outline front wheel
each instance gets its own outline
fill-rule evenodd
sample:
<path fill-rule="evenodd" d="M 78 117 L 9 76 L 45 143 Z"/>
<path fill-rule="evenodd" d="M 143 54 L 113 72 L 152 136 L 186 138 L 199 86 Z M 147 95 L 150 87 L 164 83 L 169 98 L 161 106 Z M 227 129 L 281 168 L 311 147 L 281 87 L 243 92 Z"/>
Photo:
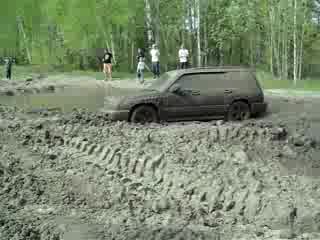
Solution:
<path fill-rule="evenodd" d="M 249 119 L 251 115 L 250 109 L 248 104 L 244 102 L 240 101 L 237 101 L 230 105 L 228 112 L 228 116 L 227 117 L 229 121 L 241 121 Z"/>
<path fill-rule="evenodd" d="M 145 105 L 141 105 L 143 106 L 139 106 L 133 110 L 132 115 L 131 113 L 130 121 L 134 123 L 139 123 L 143 124 L 147 123 L 158 122 L 158 115 L 155 109 L 151 106 Z"/>

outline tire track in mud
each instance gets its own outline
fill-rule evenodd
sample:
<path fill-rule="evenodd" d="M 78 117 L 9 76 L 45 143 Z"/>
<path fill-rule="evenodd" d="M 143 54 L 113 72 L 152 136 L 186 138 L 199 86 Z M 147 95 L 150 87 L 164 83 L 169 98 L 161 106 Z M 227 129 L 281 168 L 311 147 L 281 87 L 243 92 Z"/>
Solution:
<path fill-rule="evenodd" d="M 4 115 L 9 115 L 8 111 L 1 116 L 9 121 L 2 126 L 7 135 L 1 137 L 0 150 L 12 149 L 10 153 L 2 155 L 5 162 L 8 157 L 16 156 L 20 162 L 24 162 L 29 152 L 42 157 L 28 159 L 34 161 L 33 175 L 19 178 L 13 181 L 12 187 L 23 193 L 31 189 L 30 186 L 19 186 L 25 181 L 34 179 L 32 186 L 40 186 L 41 190 L 49 194 L 42 200 L 49 204 L 52 197 L 55 203 L 79 210 L 89 208 L 85 222 L 95 221 L 97 215 L 103 224 L 100 229 L 104 231 L 106 222 L 114 220 L 115 225 L 123 224 L 124 218 L 133 222 L 120 229 L 115 239 L 124 239 L 123 229 L 129 227 L 133 234 L 126 239 L 154 239 L 180 237 L 184 239 L 200 239 L 201 232 L 223 229 L 224 226 L 233 226 L 239 224 L 241 228 L 249 223 L 252 235 L 245 238 L 243 234 L 233 239 L 280 239 L 255 235 L 256 226 L 263 226 L 267 229 L 289 228 L 289 216 L 293 214 L 296 207 L 297 216 L 293 225 L 297 232 L 320 232 L 320 182 L 315 178 L 293 175 L 281 172 L 281 163 L 289 153 L 288 162 L 296 158 L 298 162 L 310 152 L 301 145 L 301 141 L 289 144 L 292 134 L 287 134 L 285 128 L 264 122 L 264 126 L 242 124 L 213 127 L 209 124 L 150 126 L 146 129 L 126 124 L 107 124 L 98 127 L 84 121 L 92 119 L 84 115 L 80 124 L 63 123 L 59 119 L 55 122 L 49 119 L 49 125 L 37 130 L 27 123 L 21 122 L 22 129 L 13 127 L 15 119 Z M 15 133 L 12 146 L 8 142 L 8 125 L 12 125 L 10 129 Z M 31 218 L 26 208 L 24 224 L 28 226 L 38 215 Z M 181 235 L 183 229 L 193 229 L 193 238 Z M 31 190 L 26 197 L 28 203 L 38 199 Z M 23 227 L 9 222 L 11 230 L 15 231 Z M 58 195 L 66 195 L 71 198 L 64 203 Z M 175 227 L 171 222 L 181 224 L 175 229 L 166 229 L 167 225 Z M 53 185 L 59 185 L 56 189 L 57 195 L 52 193 Z M 135 222 L 135 217 L 145 219 L 143 224 L 139 221 Z M 19 147 L 25 148 L 26 154 L 19 153 Z M 13 214 L 11 219 L 19 219 L 21 215 Z M 47 220 L 50 216 L 41 218 L 41 224 Z M 213 236 L 203 236 L 203 239 L 215 239 Z M 37 228 L 40 223 L 34 223 L 30 228 Z M 310 234 L 308 239 L 320 239 Z M 174 217 L 172 222 L 168 217 L 171 213 Z M 22 146 L 14 142 L 18 138 Z M 8 200 L 14 197 L 4 194 Z M 217 239 L 232 239 L 221 236 Z M 21 170 L 21 174 L 25 175 L 26 170 Z M 51 225 L 55 230 L 59 226 Z M 22 163 L 15 163 L 18 168 Z M 76 180 L 70 184 L 72 178 Z M 80 197 L 81 201 L 75 203 Z M 75 226 L 79 226 L 78 220 Z"/>
<path fill-rule="evenodd" d="M 84 180 L 94 177 L 93 185 L 100 185 L 98 179 L 104 176 L 112 176 L 109 183 L 117 186 L 110 194 L 117 193 L 117 199 L 122 199 L 121 203 L 130 203 L 132 193 L 138 193 L 143 200 L 138 205 L 142 206 L 157 215 L 172 211 L 176 217 L 183 218 L 196 224 L 202 224 L 209 227 L 217 227 L 223 225 L 231 225 L 237 222 L 252 223 L 256 220 L 264 221 L 270 228 L 275 225 L 286 226 L 285 218 L 290 210 L 289 204 L 296 193 L 289 193 L 287 197 L 280 197 L 282 188 L 274 184 L 279 181 L 283 182 L 279 173 L 263 159 L 280 149 L 287 144 L 288 135 L 284 128 L 271 127 L 269 128 L 252 126 L 232 125 L 197 127 L 174 127 L 169 134 L 168 127 L 158 126 L 148 130 L 143 130 L 135 126 L 123 124 L 110 125 L 102 129 L 98 127 L 78 125 L 58 125 L 42 128 L 40 135 L 48 135 L 46 132 L 52 132 L 47 137 L 47 143 L 43 141 L 34 152 L 45 152 L 50 150 L 52 154 L 57 154 L 57 165 L 73 170 L 85 176 Z M 287 202 L 285 209 L 279 212 L 274 221 L 267 212 L 280 200 Z M 38 130 L 28 129 L 34 139 L 39 136 Z M 268 179 L 271 172 L 273 177 L 278 180 Z M 294 187 L 288 185 L 287 188 L 294 189 Z M 189 216 L 188 211 L 195 212 Z"/>
<path fill-rule="evenodd" d="M 167 195 L 167 199 L 175 196 L 179 188 L 185 184 L 184 180 L 187 176 L 182 177 L 179 168 L 184 168 L 189 164 L 186 160 L 184 163 L 175 163 L 171 156 L 164 153 L 155 156 L 150 153 L 146 153 L 139 156 L 134 156 L 131 149 L 129 149 L 124 146 L 117 146 L 98 144 L 90 142 L 82 138 L 69 138 L 65 143 L 65 147 L 63 151 L 68 154 L 80 154 L 85 160 L 85 164 L 83 165 L 84 171 L 90 171 L 90 168 L 94 168 L 102 173 L 113 174 L 121 178 L 121 182 L 129 188 L 148 189 L 152 188 L 160 195 Z M 264 130 L 260 131 L 252 128 L 216 127 L 207 132 L 207 139 L 216 145 L 231 145 L 237 142 L 241 142 L 246 141 L 258 143 L 267 142 L 274 138 L 274 133 L 273 135 Z M 227 183 L 213 184 L 207 184 L 203 181 L 194 187 L 192 194 L 193 202 L 202 203 L 210 205 L 210 211 L 221 208 L 229 211 L 235 207 L 234 189 L 232 193 L 222 187 L 217 191 L 210 190 L 210 186 L 221 185 L 227 185 Z M 218 171 L 223 162 L 218 160 L 214 167 L 214 171 Z M 244 151 L 240 151 L 237 157 L 242 159 L 248 157 Z M 239 173 L 235 176 L 248 174 L 246 169 L 244 173 Z M 248 198 L 249 193 L 246 193 L 243 202 Z M 279 130 L 277 134 L 282 134 L 283 130 Z M 244 206 L 239 208 L 243 211 L 246 207 Z M 231 158 L 231 156 L 224 156 L 224 158 Z M 203 171 L 202 175 L 209 175 Z M 212 183 L 213 179 L 206 180 Z M 258 198 L 257 202 L 262 202 Z M 225 206 L 220 206 L 222 202 Z M 205 190 L 200 189 L 205 188 Z"/>

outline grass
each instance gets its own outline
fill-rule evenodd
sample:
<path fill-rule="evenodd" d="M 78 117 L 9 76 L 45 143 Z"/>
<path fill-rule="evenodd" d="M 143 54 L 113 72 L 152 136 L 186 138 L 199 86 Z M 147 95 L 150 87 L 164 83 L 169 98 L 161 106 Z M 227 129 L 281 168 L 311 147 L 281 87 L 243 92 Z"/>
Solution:
<path fill-rule="evenodd" d="M 263 72 L 257 72 L 257 76 L 259 81 L 263 88 L 264 89 L 285 89 L 294 90 L 315 91 L 320 91 L 320 79 L 303 79 L 298 81 L 296 86 L 294 86 L 293 80 L 281 79 L 275 79 L 271 74 Z"/>
<path fill-rule="evenodd" d="M 30 65 L 32 66 L 13 66 L 12 78 L 15 80 L 23 80 L 28 77 L 40 74 L 43 74 L 47 76 L 59 74 L 63 74 L 71 76 L 86 76 L 94 78 L 100 80 L 104 80 L 104 75 L 102 72 L 92 71 L 71 71 L 61 72 L 55 71 L 49 66 Z M 320 91 L 320 79 L 305 79 L 298 81 L 297 87 L 296 85 L 295 87 L 292 80 L 280 79 L 276 79 L 269 73 L 258 71 L 257 74 L 258 79 L 264 89 L 282 89 L 295 90 L 316 91 Z M 120 72 L 113 72 L 113 78 L 118 79 L 136 79 L 136 73 Z M 5 78 L 4 66 L 0 66 L 0 79 Z M 152 78 L 152 74 L 146 70 L 145 74 L 145 78 Z"/>

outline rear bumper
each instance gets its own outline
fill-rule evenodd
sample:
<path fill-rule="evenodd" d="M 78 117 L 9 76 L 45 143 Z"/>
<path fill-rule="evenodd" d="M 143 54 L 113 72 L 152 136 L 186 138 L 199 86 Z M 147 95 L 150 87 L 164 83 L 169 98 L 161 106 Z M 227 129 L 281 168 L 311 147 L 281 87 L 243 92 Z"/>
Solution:
<path fill-rule="evenodd" d="M 106 111 L 102 111 L 107 115 L 108 119 L 109 119 L 113 121 L 128 121 L 129 119 L 129 110 L 120 110 L 122 111 L 114 110 L 110 110 Z"/>
<path fill-rule="evenodd" d="M 267 109 L 268 105 L 268 104 L 264 102 L 265 103 L 253 103 L 251 106 L 251 112 L 253 115 L 263 113 L 265 113 Z"/>

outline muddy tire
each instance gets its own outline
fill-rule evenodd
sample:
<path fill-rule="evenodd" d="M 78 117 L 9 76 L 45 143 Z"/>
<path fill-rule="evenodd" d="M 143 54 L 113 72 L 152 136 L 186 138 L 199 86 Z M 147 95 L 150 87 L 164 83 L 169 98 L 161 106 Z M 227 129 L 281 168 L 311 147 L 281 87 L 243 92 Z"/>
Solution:
<path fill-rule="evenodd" d="M 135 123 L 139 123 L 143 124 L 147 123 L 158 122 L 159 120 L 158 115 L 155 109 L 151 106 L 145 105 L 141 105 L 143 106 L 138 106 L 138 107 L 134 109 L 130 117 L 130 122 Z"/>
<path fill-rule="evenodd" d="M 241 101 L 237 101 L 230 105 L 229 110 L 228 108 L 227 119 L 229 121 L 241 121 L 249 119 L 251 117 L 251 113 L 249 105 L 246 103 Z"/>

